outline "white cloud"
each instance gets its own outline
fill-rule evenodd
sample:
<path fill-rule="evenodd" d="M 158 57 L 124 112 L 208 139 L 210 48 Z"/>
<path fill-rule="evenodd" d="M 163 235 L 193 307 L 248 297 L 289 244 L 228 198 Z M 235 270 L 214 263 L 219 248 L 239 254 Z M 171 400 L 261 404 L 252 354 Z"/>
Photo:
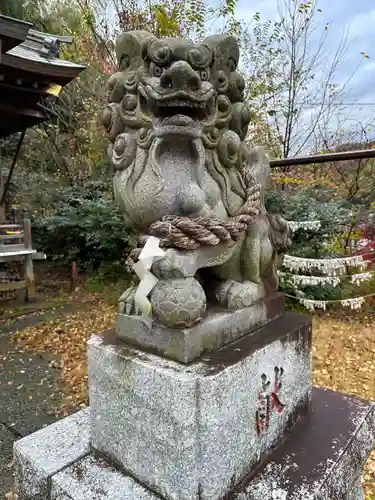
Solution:
<path fill-rule="evenodd" d="M 238 18 L 245 21 L 250 21 L 256 12 L 260 12 L 261 16 L 263 20 L 274 20 L 279 18 L 277 4 L 277 0 L 257 0 L 253 1 L 245 0 L 240 0 L 238 3 L 237 12 Z"/>
<path fill-rule="evenodd" d="M 335 83 L 344 84 L 352 77 L 343 99 L 350 105 L 338 109 L 338 118 L 340 122 L 347 116 L 348 128 L 353 121 L 366 121 L 375 116 L 375 106 L 363 106 L 362 103 L 375 103 L 375 92 L 374 88 L 375 72 L 374 28 L 375 24 L 375 17 L 374 0 L 333 0 L 327 1 L 321 0 L 320 5 L 322 9 L 320 25 L 321 30 L 316 31 L 316 39 L 311 40 L 312 46 L 318 42 L 319 36 L 326 22 L 329 22 L 329 30 L 324 53 L 327 53 L 327 65 L 330 57 L 334 56 L 337 47 L 344 33 L 348 32 L 348 45 L 344 60 L 337 71 Z M 278 0 L 239 0 L 238 7 L 238 17 L 245 21 L 250 21 L 255 12 L 260 12 L 262 20 L 270 19 L 274 20 L 279 17 Z M 363 60 L 353 76 L 354 71 L 361 60 L 361 51 L 369 55 L 370 59 Z M 305 121 L 309 121 L 314 112 L 312 108 L 307 108 Z"/>
<path fill-rule="evenodd" d="M 375 69 L 375 61 L 371 61 L 364 64 L 362 70 L 364 72 L 373 72 Z"/>
<path fill-rule="evenodd" d="M 348 20 L 350 26 L 349 30 L 350 36 L 354 38 L 358 38 L 362 39 L 368 35 L 373 37 L 375 21 L 375 10 L 370 10 L 370 2 L 367 11 L 360 13 L 353 18 Z"/>

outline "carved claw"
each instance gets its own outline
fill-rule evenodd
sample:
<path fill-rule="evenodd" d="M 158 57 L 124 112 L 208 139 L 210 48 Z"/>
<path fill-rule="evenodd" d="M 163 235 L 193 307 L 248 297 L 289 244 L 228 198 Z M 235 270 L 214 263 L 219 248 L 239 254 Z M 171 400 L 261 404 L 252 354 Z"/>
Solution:
<path fill-rule="evenodd" d="M 141 315 L 141 311 L 135 304 L 134 298 L 137 287 L 129 287 L 121 296 L 119 300 L 118 312 L 121 314 L 134 315 Z"/>
<path fill-rule="evenodd" d="M 241 309 L 249 306 L 266 295 L 264 288 L 262 286 L 250 281 L 241 282 L 237 282 L 233 280 L 228 280 L 219 284 L 215 291 L 215 297 L 221 306 L 230 309 Z"/>

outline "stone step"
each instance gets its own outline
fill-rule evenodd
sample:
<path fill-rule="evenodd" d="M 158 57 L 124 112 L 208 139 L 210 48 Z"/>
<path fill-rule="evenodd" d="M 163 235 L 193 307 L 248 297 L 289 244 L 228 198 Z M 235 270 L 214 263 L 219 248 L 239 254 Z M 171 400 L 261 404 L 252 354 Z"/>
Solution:
<path fill-rule="evenodd" d="M 274 452 L 257 472 L 225 495 L 226 500 L 364 500 L 363 490 L 360 485 L 360 476 L 367 457 L 375 445 L 375 404 L 328 390 L 314 388 L 313 393 L 313 408 L 309 416 L 297 425 L 287 441 Z M 124 472 L 104 457 L 92 451 L 89 444 L 90 421 L 86 410 L 58 422 L 19 441 L 15 445 L 16 470 L 19 484 L 23 485 L 19 500 L 163 500 L 163 498 Z"/>

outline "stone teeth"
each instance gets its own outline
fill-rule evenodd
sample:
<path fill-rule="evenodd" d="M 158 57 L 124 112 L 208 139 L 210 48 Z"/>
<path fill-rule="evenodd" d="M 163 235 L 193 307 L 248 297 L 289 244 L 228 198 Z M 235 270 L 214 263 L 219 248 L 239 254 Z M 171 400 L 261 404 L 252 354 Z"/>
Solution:
<path fill-rule="evenodd" d="M 170 101 L 171 102 L 166 102 L 161 105 L 161 106 L 159 104 L 159 107 L 170 107 L 182 108 L 186 107 L 193 108 L 206 108 L 206 103 L 183 102 Z"/>

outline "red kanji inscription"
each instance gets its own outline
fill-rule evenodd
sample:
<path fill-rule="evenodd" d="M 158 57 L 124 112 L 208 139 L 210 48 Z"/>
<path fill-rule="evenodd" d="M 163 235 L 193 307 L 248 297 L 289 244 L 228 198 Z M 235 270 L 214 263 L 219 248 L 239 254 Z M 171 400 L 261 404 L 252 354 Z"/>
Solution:
<path fill-rule="evenodd" d="M 262 374 L 261 379 L 261 383 L 262 387 L 258 394 L 258 407 L 256 413 L 256 427 L 258 435 L 264 434 L 269 428 L 270 417 L 272 412 L 281 413 L 285 406 L 281 401 L 279 396 L 279 392 L 282 387 L 282 378 L 284 374 L 283 368 L 276 366 L 274 369 L 274 378 L 273 385 L 265 374 Z"/>

